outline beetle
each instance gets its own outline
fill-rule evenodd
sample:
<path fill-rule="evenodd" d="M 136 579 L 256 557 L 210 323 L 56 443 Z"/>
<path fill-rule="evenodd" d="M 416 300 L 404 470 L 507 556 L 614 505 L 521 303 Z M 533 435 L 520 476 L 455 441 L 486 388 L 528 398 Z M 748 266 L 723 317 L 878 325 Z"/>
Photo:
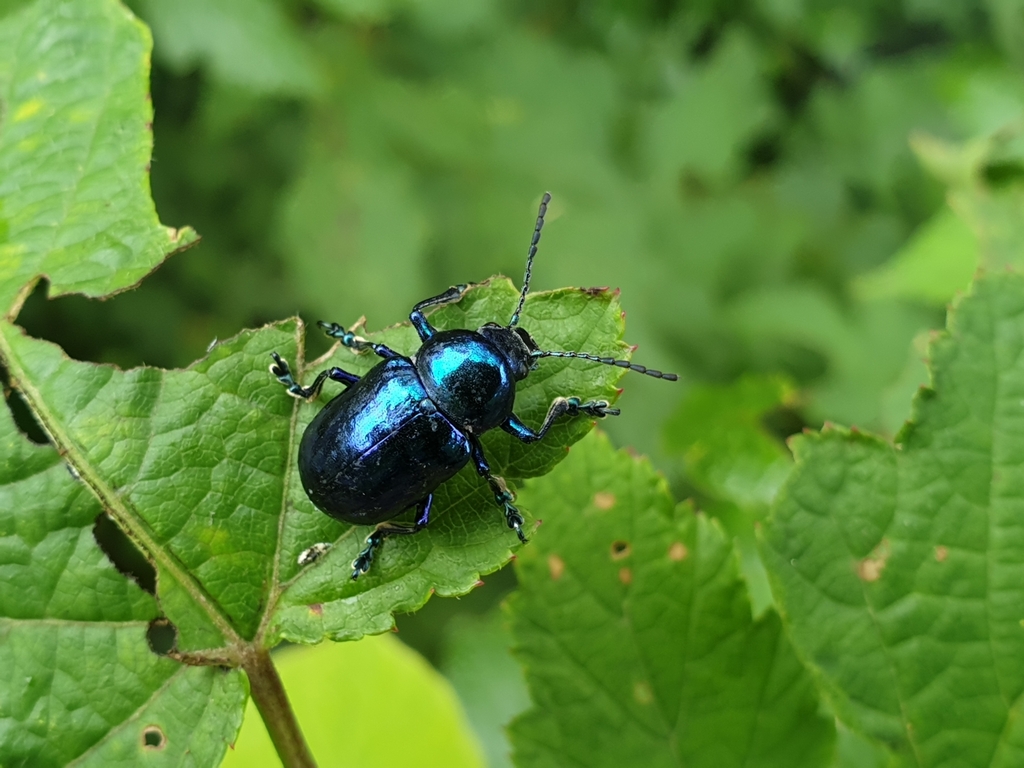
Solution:
<path fill-rule="evenodd" d="M 426 309 L 457 302 L 471 286 L 463 283 L 415 305 L 409 317 L 423 345 L 411 356 L 402 355 L 384 345 L 371 342 L 335 323 L 317 322 L 327 335 L 356 351 L 369 350 L 383 359 L 362 378 L 335 366 L 319 373 L 309 388 L 299 385 L 285 360 L 273 351 L 270 371 L 294 398 L 314 400 L 327 379 L 341 383 L 346 388 L 323 407 L 307 426 L 299 447 L 298 466 L 302 487 L 315 506 L 332 517 L 351 524 L 375 526 L 352 565 L 354 580 L 367 571 L 386 536 L 414 534 L 429 525 L 433 492 L 471 461 L 489 486 L 509 528 L 525 543 L 524 520 L 505 481 L 491 472 L 479 436 L 497 426 L 527 444 L 541 440 L 558 418 L 582 415 L 600 418 L 620 414 L 605 400 L 583 402 L 577 397 L 556 397 L 539 429 L 530 429 L 513 411 L 517 382 L 526 378 L 542 358 L 574 358 L 623 368 L 672 382 L 679 377 L 625 361 L 581 352 L 542 350 L 519 323 L 551 194 L 543 195 L 529 248 L 523 286 L 515 310 L 507 327 L 490 321 L 476 330 L 437 330 L 423 313 Z M 299 556 L 301 566 L 313 561 L 327 549 L 319 543 Z M 414 504 L 417 510 L 412 525 L 390 521 Z"/>

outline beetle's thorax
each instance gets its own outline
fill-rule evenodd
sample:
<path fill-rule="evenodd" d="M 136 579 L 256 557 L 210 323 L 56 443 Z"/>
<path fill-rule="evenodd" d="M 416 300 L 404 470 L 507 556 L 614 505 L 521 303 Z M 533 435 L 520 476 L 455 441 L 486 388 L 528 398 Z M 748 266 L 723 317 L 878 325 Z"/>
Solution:
<path fill-rule="evenodd" d="M 425 342 L 416 354 L 415 365 L 421 380 L 432 401 L 453 423 L 479 434 L 500 424 L 511 414 L 515 395 L 516 369 L 505 353 L 480 333 L 467 330 L 440 331 Z"/>

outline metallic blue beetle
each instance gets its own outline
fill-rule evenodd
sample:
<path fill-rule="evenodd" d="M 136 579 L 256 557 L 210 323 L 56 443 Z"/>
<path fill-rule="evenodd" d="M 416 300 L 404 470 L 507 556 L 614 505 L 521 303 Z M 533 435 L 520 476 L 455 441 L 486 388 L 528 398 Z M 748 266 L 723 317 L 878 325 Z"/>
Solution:
<path fill-rule="evenodd" d="M 603 400 L 584 402 L 575 397 L 556 397 L 538 431 L 527 426 L 513 412 L 516 382 L 526 378 L 541 357 L 577 358 L 622 367 L 661 379 L 674 380 L 678 377 L 624 361 L 576 352 L 542 351 L 524 329 L 517 327 L 529 286 L 533 259 L 536 254 L 550 195 L 544 194 L 529 250 L 523 289 L 508 327 L 489 322 L 477 330 L 435 330 L 422 311 L 428 308 L 458 301 L 470 287 L 461 284 L 416 305 L 409 316 L 423 343 L 414 356 L 403 356 L 383 345 L 372 343 L 333 323 L 318 323 L 329 335 L 354 350 L 370 349 L 384 360 L 361 378 L 337 367 L 321 372 L 307 389 L 296 383 L 286 363 L 275 351 L 271 371 L 293 396 L 311 401 L 328 378 L 346 385 L 309 423 L 299 447 L 299 473 L 304 490 L 315 505 L 331 517 L 357 525 L 377 525 L 353 564 L 353 580 L 369 569 L 375 553 L 386 536 L 415 533 L 429 524 L 432 492 L 472 460 L 478 473 L 489 485 L 509 527 L 525 542 L 523 519 L 503 479 L 491 473 L 480 442 L 480 435 L 497 426 L 526 443 L 541 440 L 558 417 L 581 415 L 603 417 L 620 413 Z M 418 510 L 413 525 L 387 522 L 415 504 Z M 311 562 L 326 546 L 318 545 L 304 553 L 299 562 Z"/>

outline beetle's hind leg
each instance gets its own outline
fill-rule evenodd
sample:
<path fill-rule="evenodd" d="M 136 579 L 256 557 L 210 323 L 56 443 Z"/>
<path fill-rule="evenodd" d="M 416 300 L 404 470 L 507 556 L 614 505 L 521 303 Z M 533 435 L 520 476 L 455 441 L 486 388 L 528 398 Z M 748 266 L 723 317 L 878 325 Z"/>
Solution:
<path fill-rule="evenodd" d="M 474 435 L 469 435 L 472 459 L 479 475 L 485 479 L 494 495 L 496 503 L 503 508 L 507 526 L 515 531 L 522 544 L 528 541 L 523 532 L 524 519 L 518 508 L 514 506 L 515 495 L 507 486 L 503 478 L 492 474 L 478 438 Z"/>
<path fill-rule="evenodd" d="M 418 504 L 415 522 L 412 526 L 389 522 L 380 523 L 368 537 L 364 548 L 352 563 L 353 571 L 351 579 L 355 580 L 362 574 L 368 572 L 377 551 L 388 536 L 414 534 L 426 527 L 429 523 L 432 500 L 432 493 Z"/>
<path fill-rule="evenodd" d="M 340 382 L 347 387 L 359 381 L 360 377 L 336 367 L 320 372 L 310 387 L 303 388 L 294 378 L 286 361 L 277 352 L 272 352 L 271 355 L 274 361 L 269 370 L 287 390 L 290 395 L 301 399 L 312 400 L 318 396 L 326 379 Z"/>

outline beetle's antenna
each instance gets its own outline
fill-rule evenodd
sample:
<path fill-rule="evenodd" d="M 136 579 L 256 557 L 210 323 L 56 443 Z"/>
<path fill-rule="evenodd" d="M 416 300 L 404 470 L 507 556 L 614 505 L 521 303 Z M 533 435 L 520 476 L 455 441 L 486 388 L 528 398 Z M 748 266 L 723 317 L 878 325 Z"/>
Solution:
<path fill-rule="evenodd" d="M 530 284 L 533 260 L 537 252 L 548 204 L 551 199 L 550 193 L 545 192 L 540 203 L 537 220 L 529 249 L 523 286 L 516 309 L 512 316 L 508 327 L 512 328 L 518 324 L 520 316 Z"/>
<path fill-rule="evenodd" d="M 601 357 L 579 352 L 553 351 L 539 351 L 532 352 L 531 357 L 536 358 L 552 357 L 557 358 L 576 358 L 627 369 L 656 378 L 671 381 L 678 381 L 678 376 L 674 373 L 667 373 L 648 368 L 625 360 L 620 360 L 609 357 Z"/>

